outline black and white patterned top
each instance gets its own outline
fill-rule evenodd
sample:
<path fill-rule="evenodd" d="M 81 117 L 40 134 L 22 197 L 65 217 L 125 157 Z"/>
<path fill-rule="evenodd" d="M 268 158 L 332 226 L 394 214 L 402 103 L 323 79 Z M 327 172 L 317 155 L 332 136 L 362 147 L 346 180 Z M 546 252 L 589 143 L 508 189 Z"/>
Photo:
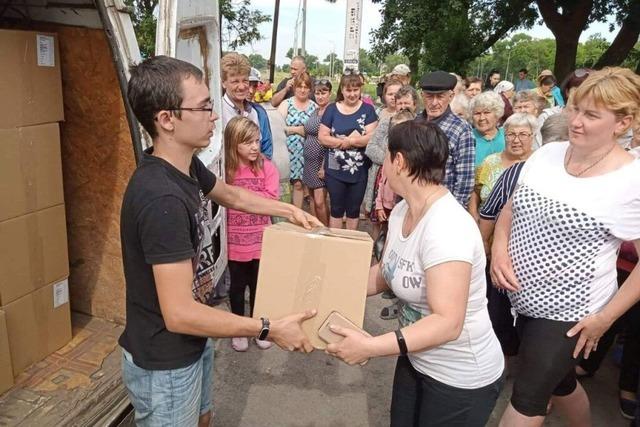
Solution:
<path fill-rule="evenodd" d="M 620 169 L 597 177 L 577 178 L 567 174 L 564 168 L 564 157 L 569 144 L 565 142 L 546 145 L 535 152 L 523 167 L 513 199 L 513 217 L 509 245 L 509 253 L 522 290 L 508 295 L 517 313 L 532 317 L 561 321 L 577 321 L 589 314 L 600 311 L 617 291 L 615 262 L 621 241 L 640 239 L 640 160 L 636 160 Z"/>

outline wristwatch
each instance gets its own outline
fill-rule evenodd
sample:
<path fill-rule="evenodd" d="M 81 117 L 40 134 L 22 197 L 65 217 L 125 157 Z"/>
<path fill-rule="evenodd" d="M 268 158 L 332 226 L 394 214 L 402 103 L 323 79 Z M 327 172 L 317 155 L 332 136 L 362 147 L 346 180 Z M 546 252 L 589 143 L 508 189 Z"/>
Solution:
<path fill-rule="evenodd" d="M 262 322 L 262 327 L 257 337 L 258 340 L 266 340 L 267 337 L 270 331 L 270 323 L 268 319 L 266 318 L 261 318 Z"/>

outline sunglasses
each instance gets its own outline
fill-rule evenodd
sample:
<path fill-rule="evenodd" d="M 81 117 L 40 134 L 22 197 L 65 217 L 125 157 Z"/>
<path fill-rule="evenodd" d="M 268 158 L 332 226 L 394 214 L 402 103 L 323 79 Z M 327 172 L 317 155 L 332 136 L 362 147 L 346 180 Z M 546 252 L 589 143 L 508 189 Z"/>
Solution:
<path fill-rule="evenodd" d="M 316 79 L 314 82 L 314 87 L 315 85 L 330 86 L 331 84 L 331 83 L 329 79 Z"/>
<path fill-rule="evenodd" d="M 578 78 L 581 78 L 589 75 L 590 74 L 590 70 L 583 68 L 579 68 L 574 71 L 574 75 Z"/>

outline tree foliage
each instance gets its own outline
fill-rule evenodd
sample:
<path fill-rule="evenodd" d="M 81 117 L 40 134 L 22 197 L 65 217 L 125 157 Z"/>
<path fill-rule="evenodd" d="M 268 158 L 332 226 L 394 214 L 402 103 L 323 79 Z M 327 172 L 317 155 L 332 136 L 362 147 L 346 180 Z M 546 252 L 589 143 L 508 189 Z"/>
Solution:
<path fill-rule="evenodd" d="M 557 77 L 562 78 L 576 66 L 580 34 L 593 22 L 602 22 L 614 15 L 619 30 L 615 39 L 596 61 L 589 61 L 596 66 L 617 65 L 636 54 L 632 47 L 637 43 L 640 32 L 640 2 L 635 0 L 453 0 L 372 0 L 381 5 L 382 25 L 372 32 L 374 52 L 377 59 L 396 52 L 408 56 L 411 69 L 420 72 L 432 69 L 459 71 L 466 70 L 471 61 L 485 55 L 511 32 L 520 28 L 529 28 L 540 18 L 555 35 L 553 58 L 548 68 L 554 69 Z M 539 58 L 541 63 L 547 58 Z M 610 31 L 616 27 L 611 25 Z"/>
<path fill-rule="evenodd" d="M 219 0 L 219 8 L 222 42 L 232 50 L 260 39 L 261 35 L 258 28 L 260 24 L 271 20 L 270 16 L 251 8 L 250 0 Z M 155 48 L 156 18 L 153 13 L 158 4 L 158 0 L 125 0 L 125 2 L 132 10 L 131 16 L 138 42 L 143 58 L 154 56 Z"/>

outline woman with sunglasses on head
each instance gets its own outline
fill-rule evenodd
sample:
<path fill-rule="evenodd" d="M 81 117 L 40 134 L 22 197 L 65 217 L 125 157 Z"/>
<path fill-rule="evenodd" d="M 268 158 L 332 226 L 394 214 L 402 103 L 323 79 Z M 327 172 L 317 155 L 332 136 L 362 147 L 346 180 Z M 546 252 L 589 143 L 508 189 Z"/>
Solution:
<path fill-rule="evenodd" d="M 342 228 L 342 218 L 346 214 L 346 228 L 356 230 L 359 222 L 360 208 L 363 200 L 367 182 L 367 173 L 370 163 L 364 152 L 367 145 L 378 123 L 374 107 L 361 101 L 362 80 L 359 75 L 349 71 L 341 77 L 340 83 L 335 103 L 329 105 L 323 115 L 319 131 L 319 141 L 324 147 L 328 148 L 324 163 L 326 187 L 329 193 L 331 204 L 329 225 L 334 228 Z"/>
<path fill-rule="evenodd" d="M 549 400 L 565 415 L 572 426 L 591 426 L 589 401 L 584 389 L 576 380 L 574 369 L 581 357 L 587 358 L 610 325 L 640 299 L 640 269 L 636 266 L 618 291 L 616 280 L 616 257 L 622 241 L 632 241 L 637 251 L 640 247 L 640 161 L 617 144 L 617 138 L 640 118 L 640 77 L 630 70 L 621 68 L 606 68 L 592 73 L 572 94 L 569 100 L 569 141 L 546 145 L 538 149 L 523 166 L 513 197 L 504 207 L 497 221 L 492 248 L 491 273 L 494 285 L 507 291 L 517 316 L 516 324 L 520 337 L 519 357 L 522 365 L 515 379 L 511 401 L 501 420 L 501 426 L 539 426 L 543 424 Z"/>
<path fill-rule="evenodd" d="M 312 212 L 324 225 L 328 225 L 329 221 L 329 213 L 326 198 L 326 190 L 324 178 L 324 169 L 323 165 L 327 149 L 321 145 L 318 139 L 318 135 L 321 119 L 330 101 L 332 85 L 329 79 L 319 79 L 314 81 L 314 92 L 315 98 L 318 108 L 312 113 L 307 121 L 304 125 L 304 129 L 306 136 L 304 146 L 304 167 L 302 180 L 303 184 L 307 186 L 311 194 L 310 200 Z"/>

